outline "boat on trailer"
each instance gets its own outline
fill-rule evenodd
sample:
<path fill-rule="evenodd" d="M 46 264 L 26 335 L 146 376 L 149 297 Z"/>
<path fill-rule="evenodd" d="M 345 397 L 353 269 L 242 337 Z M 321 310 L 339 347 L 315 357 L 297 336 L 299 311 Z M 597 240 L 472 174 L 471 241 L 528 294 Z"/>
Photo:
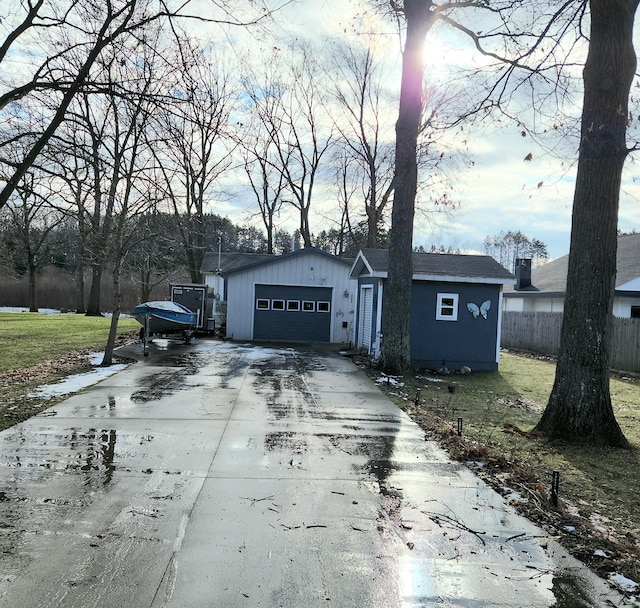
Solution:
<path fill-rule="evenodd" d="M 166 336 L 171 335 L 180 335 L 188 345 L 197 326 L 197 314 L 181 304 L 169 301 L 152 301 L 137 305 L 132 311 L 132 315 L 142 326 L 140 334 L 144 349 L 144 356 L 149 355 L 146 346 L 149 339 L 154 335 Z"/>

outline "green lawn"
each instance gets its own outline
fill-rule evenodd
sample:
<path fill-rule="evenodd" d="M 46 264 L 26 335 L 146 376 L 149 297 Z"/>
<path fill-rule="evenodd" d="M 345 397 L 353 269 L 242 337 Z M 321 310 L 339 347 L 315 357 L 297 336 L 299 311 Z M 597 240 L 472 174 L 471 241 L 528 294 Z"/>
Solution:
<path fill-rule="evenodd" d="M 90 317 L 74 314 L 58 314 L 52 315 L 33 313 L 0 313 L 0 373 L 31 367 L 40 363 L 58 358 L 73 350 L 90 348 L 102 351 L 106 345 L 111 319 L 106 317 Z M 119 333 L 125 333 L 139 328 L 138 322 L 131 318 L 120 318 L 118 328 Z"/>

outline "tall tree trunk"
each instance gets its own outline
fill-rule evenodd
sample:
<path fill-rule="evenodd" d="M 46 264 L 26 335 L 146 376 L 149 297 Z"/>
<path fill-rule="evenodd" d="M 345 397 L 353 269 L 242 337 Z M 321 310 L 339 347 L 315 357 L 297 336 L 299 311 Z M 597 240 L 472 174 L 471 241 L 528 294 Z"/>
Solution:
<path fill-rule="evenodd" d="M 313 245 L 310 231 L 309 218 L 309 207 L 302 205 L 300 209 L 300 234 L 302 238 L 304 248 L 312 247 Z"/>
<path fill-rule="evenodd" d="M 617 446 L 628 446 L 627 442 L 613 414 L 609 388 L 609 374 L 612 313 L 616 272 L 617 230 L 618 207 L 623 165 L 627 155 L 626 138 L 629 93 L 636 67 L 636 58 L 633 46 L 633 21 L 639 0 L 591 0 L 591 31 L 589 51 L 584 70 L 584 99 L 578 167 L 574 197 L 570 250 L 561 342 L 554 386 L 546 409 L 536 428 L 553 438 Z"/>
<path fill-rule="evenodd" d="M 88 302 L 86 316 L 101 316 L 101 309 L 100 305 L 101 295 L 101 280 L 103 268 L 100 262 L 92 264 L 92 279 Z"/>
<path fill-rule="evenodd" d="M 140 272 L 141 302 L 146 302 L 150 300 L 151 284 L 151 274 L 150 261 L 149 256 L 145 256 L 141 271 Z"/>
<path fill-rule="evenodd" d="M 375 206 L 367 210 L 367 248 L 376 248 L 378 245 L 378 215 L 376 211 Z"/>
<path fill-rule="evenodd" d="M 30 250 L 28 253 L 28 272 L 29 294 L 29 312 L 38 312 L 36 280 L 36 263 L 35 256 Z"/>
<path fill-rule="evenodd" d="M 113 362 L 113 353 L 115 346 L 119 318 L 121 310 L 121 302 L 122 298 L 121 291 L 121 261 L 118 257 L 113 273 L 113 307 L 109 333 L 101 366 L 110 366 Z"/>
<path fill-rule="evenodd" d="M 76 275 L 76 314 L 85 314 L 85 278 L 84 276 L 85 266 L 86 230 L 83 222 L 82 215 L 83 207 L 79 203 L 78 220 L 78 240 L 76 254 L 76 267 L 75 271 Z"/>
<path fill-rule="evenodd" d="M 410 305 L 412 278 L 412 242 L 417 184 L 417 142 L 422 112 L 422 86 L 424 66 L 423 52 L 426 35 L 433 22 L 432 2 L 428 0 L 404 0 L 404 11 L 407 24 L 406 38 L 403 59 L 399 113 L 396 125 L 395 184 L 389 252 L 388 276 L 384 291 L 384 317 L 381 365 L 388 373 L 400 373 L 410 367 Z"/>
<path fill-rule="evenodd" d="M 84 266 L 81 255 L 76 269 L 76 313 L 81 314 L 85 314 L 85 297 Z"/>

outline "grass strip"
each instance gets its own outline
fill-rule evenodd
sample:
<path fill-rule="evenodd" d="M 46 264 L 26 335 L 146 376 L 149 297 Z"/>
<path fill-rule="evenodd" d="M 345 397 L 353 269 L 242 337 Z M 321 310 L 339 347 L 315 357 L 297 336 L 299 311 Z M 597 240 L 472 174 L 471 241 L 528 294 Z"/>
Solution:
<path fill-rule="evenodd" d="M 0 313 L 0 374 L 31 367 L 41 363 L 59 358 L 74 350 L 92 349 L 103 350 L 106 345 L 111 319 L 106 317 L 88 317 L 83 315 L 71 314 L 4 313 Z M 119 318 L 118 333 L 121 334 L 136 330 L 140 326 L 133 318 Z"/>

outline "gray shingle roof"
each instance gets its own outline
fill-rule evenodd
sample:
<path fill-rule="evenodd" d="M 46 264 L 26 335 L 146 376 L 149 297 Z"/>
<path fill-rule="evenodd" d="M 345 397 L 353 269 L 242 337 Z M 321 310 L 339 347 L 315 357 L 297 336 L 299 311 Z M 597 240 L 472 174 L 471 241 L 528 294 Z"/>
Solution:
<path fill-rule="evenodd" d="M 267 254 L 233 253 L 221 253 L 219 264 L 217 252 L 206 252 L 201 269 L 203 273 L 213 273 L 217 271 L 219 265 L 222 275 L 227 275 L 234 272 L 269 263 L 276 262 L 292 257 L 308 255 L 318 255 L 335 261 L 344 264 L 347 268 L 351 266 L 353 260 L 348 258 L 342 258 L 312 247 L 297 250 L 283 255 Z"/>
<path fill-rule="evenodd" d="M 516 291 L 513 285 L 505 286 L 505 294 L 510 293 L 545 293 L 564 294 L 566 289 L 566 280 L 568 268 L 568 254 L 532 270 L 532 285 L 527 289 Z M 640 234 L 632 234 L 618 237 L 617 260 L 616 288 L 640 277 Z"/>
<path fill-rule="evenodd" d="M 514 279 L 513 275 L 490 256 L 480 255 L 447 254 L 435 253 L 420 253 L 414 252 L 412 255 L 413 275 L 429 275 L 474 278 L 480 278 L 503 279 L 507 282 Z M 388 250 L 376 249 L 363 249 L 362 253 L 374 272 L 388 272 Z"/>
<path fill-rule="evenodd" d="M 239 253 L 231 252 L 225 252 L 221 253 L 220 260 L 217 252 L 207 252 L 204 257 L 201 269 L 202 273 L 214 273 L 218 270 L 227 271 L 253 264 L 259 262 L 275 259 L 277 256 L 270 254 Z"/>

